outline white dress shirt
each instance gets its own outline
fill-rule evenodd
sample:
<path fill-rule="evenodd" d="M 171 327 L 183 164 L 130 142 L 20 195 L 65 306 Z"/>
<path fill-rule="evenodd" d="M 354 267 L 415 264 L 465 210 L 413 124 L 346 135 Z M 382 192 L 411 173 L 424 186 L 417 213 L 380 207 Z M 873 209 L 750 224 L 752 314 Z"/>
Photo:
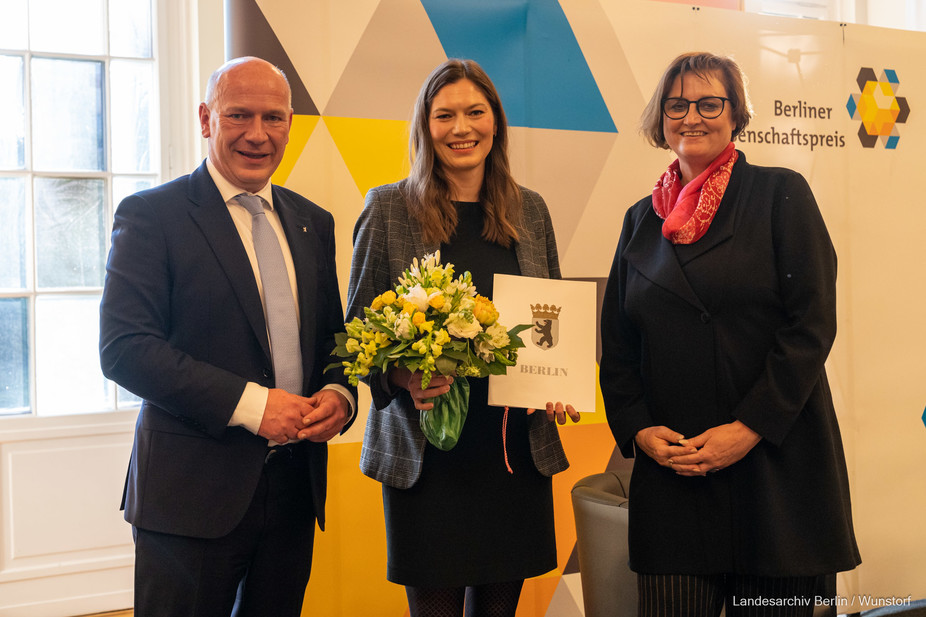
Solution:
<path fill-rule="evenodd" d="M 207 158 L 207 168 L 229 210 L 251 264 L 263 304 L 264 298 L 256 252 L 254 248 L 252 230 L 252 216 L 244 206 L 238 204 L 233 198 L 245 191 L 236 187 L 220 174 L 211 161 Z M 228 426 L 242 426 L 257 435 L 269 395 L 269 389 L 254 382 L 248 382 L 242 395 L 229 421 Z M 296 307 L 297 320 L 299 316 L 297 281 L 291 252 L 278 214 L 273 205 L 271 183 L 269 182 L 255 194 L 263 198 L 269 209 L 265 208 L 265 214 L 279 241 L 293 294 L 293 300 Z M 350 391 L 338 384 L 328 384 L 322 389 L 332 389 L 344 395 L 351 407 L 351 414 L 355 413 L 356 402 Z"/>

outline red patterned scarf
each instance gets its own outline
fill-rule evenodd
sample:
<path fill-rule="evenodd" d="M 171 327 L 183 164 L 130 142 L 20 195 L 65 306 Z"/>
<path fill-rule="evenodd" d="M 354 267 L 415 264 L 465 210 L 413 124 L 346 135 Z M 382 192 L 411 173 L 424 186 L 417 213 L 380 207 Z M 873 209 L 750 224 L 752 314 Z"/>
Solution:
<path fill-rule="evenodd" d="M 674 244 L 690 244 L 701 238 L 707 231 L 714 217 L 730 178 L 732 168 L 738 157 L 732 141 L 711 164 L 706 170 L 683 187 L 680 184 L 679 159 L 675 160 L 657 182 L 653 190 L 653 207 L 658 216 L 664 220 L 662 231 L 663 235 Z"/>

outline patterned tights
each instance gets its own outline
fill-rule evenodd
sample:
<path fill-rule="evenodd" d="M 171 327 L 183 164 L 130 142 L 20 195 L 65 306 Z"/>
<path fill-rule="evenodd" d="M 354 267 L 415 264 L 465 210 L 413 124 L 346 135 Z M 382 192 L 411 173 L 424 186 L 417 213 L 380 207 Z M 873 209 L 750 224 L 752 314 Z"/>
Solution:
<path fill-rule="evenodd" d="M 509 582 L 488 584 L 468 587 L 448 588 L 430 588 L 406 586 L 411 617 L 514 617 L 524 580 Z"/>

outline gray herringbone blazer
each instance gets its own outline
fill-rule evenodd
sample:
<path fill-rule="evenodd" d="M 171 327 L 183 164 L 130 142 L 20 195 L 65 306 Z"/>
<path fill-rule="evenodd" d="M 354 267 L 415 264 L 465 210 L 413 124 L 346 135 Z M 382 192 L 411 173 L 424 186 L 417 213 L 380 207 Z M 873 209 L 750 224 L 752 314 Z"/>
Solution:
<path fill-rule="evenodd" d="M 415 258 L 438 250 L 439 246 L 424 243 L 419 225 L 410 215 L 401 191 L 404 181 L 374 188 L 367 193 L 364 209 L 355 226 L 353 237 L 354 245 L 348 293 L 347 318 L 364 317 L 364 310 L 378 294 L 393 288 L 398 278 Z M 426 439 L 419 426 L 419 415 L 408 392 L 403 390 L 393 397 L 379 377 L 369 379 L 373 399 L 362 448 L 360 466 L 364 474 L 392 487 L 405 489 L 414 485 L 421 473 Z M 522 276 L 560 278 L 557 250 L 550 216 L 544 200 L 535 192 L 522 187 L 523 211 L 516 251 Z M 549 477 L 567 468 L 568 464 L 555 424 L 547 420 L 545 412 L 531 415 L 529 438 L 533 460 L 539 472 Z"/>

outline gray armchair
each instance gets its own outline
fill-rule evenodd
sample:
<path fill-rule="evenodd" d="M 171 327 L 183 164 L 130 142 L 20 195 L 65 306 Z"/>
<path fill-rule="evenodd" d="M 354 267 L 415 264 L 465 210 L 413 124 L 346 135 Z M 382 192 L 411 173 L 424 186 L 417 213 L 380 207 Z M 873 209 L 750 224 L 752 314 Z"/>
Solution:
<path fill-rule="evenodd" d="M 638 596 L 636 574 L 629 569 L 628 530 L 630 469 L 594 474 L 581 479 L 572 487 L 572 497 L 577 535 L 577 551 L 586 617 L 636 617 Z M 821 575 L 817 582 L 817 594 L 823 597 L 836 597 L 836 575 Z M 814 617 L 836 617 L 835 606 L 817 605 L 814 610 Z"/>
<path fill-rule="evenodd" d="M 577 550 L 586 617 L 634 617 L 637 613 L 637 586 L 636 575 L 628 567 L 629 556 L 627 547 L 629 470 L 619 472 L 608 471 L 583 478 L 574 485 L 571 493 L 577 532 Z"/>

